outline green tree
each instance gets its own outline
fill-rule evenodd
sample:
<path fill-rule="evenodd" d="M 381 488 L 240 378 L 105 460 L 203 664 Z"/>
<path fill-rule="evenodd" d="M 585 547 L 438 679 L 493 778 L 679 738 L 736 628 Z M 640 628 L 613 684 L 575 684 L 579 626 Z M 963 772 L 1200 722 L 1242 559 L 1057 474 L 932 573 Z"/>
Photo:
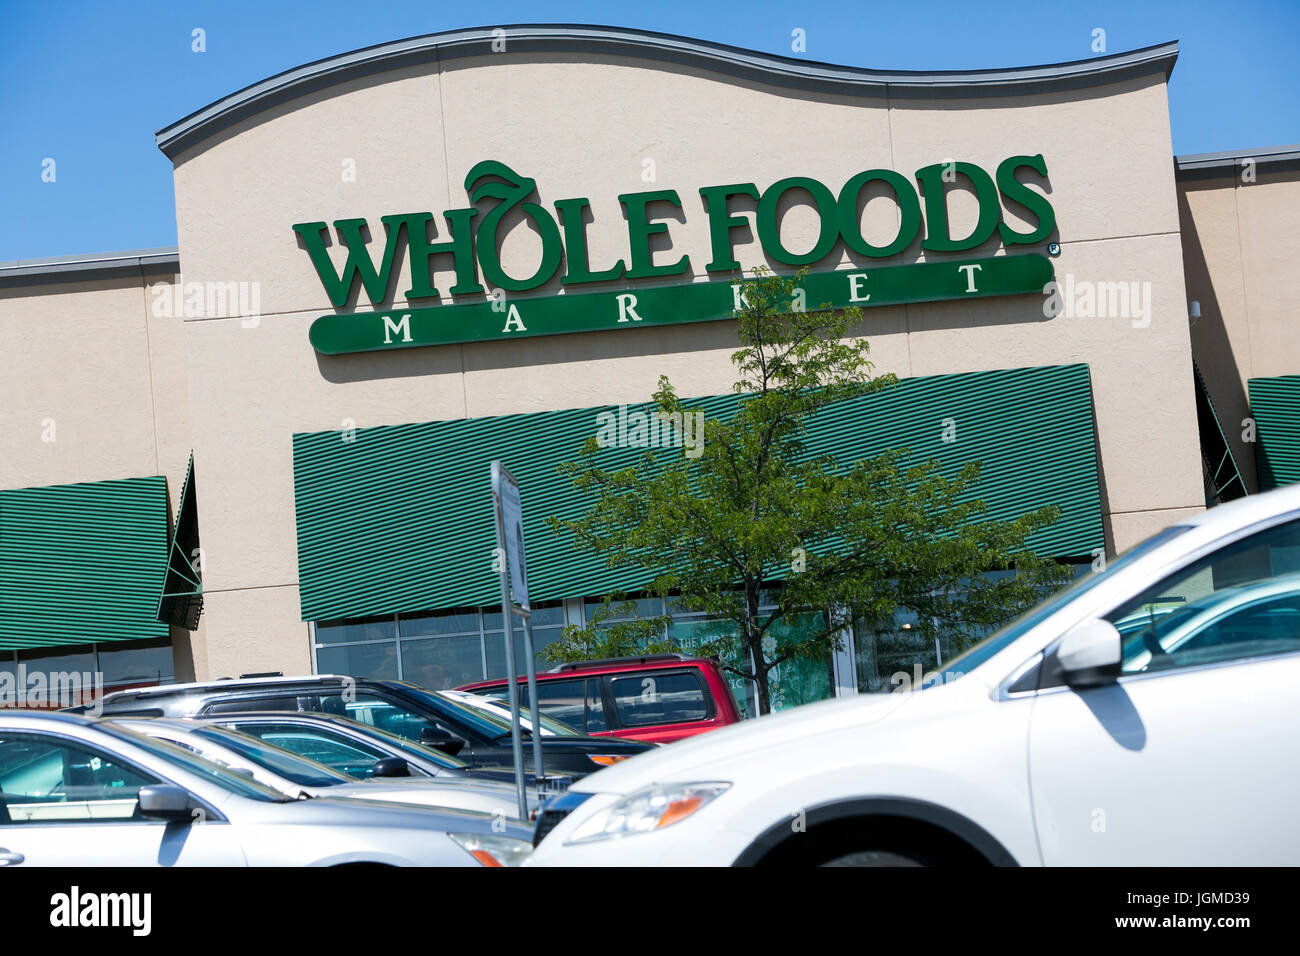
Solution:
<path fill-rule="evenodd" d="M 904 448 L 852 463 L 810 453 L 804 442 L 809 421 L 830 404 L 892 387 L 894 375 L 873 376 L 866 340 L 850 336 L 861 310 L 802 309 L 802 274 L 781 278 L 761 269 L 748 281 L 736 317 L 741 348 L 733 354 L 738 408 L 730 420 L 706 419 L 702 453 L 689 457 L 682 448 L 646 452 L 633 466 L 612 470 L 600 466 L 600 442 L 589 437 L 578 460 L 560 467 L 593 502 L 579 519 L 550 519 L 554 529 L 571 533 L 577 548 L 603 558 L 607 566 L 641 574 L 644 592 L 673 598 L 681 610 L 702 612 L 724 625 L 698 652 L 717 655 L 729 671 L 756 683 L 760 714 L 771 711 L 769 672 L 789 659 L 824 656 L 840 645 L 839 633 L 858 619 L 883 628 L 900 608 L 915 610 L 923 636 L 978 633 L 999 624 L 1025 609 L 1066 577 L 1065 569 L 1026 550 L 1026 536 L 1058 519 L 1056 507 L 1043 507 L 1010 521 L 986 520 L 984 504 L 974 496 L 980 465 L 973 463 L 947 478 L 934 461 L 908 465 Z M 615 593 L 586 627 L 567 627 L 563 638 L 546 649 L 551 660 L 567 660 L 676 649 L 661 618 L 621 620 L 632 607 Z M 652 397 L 658 412 L 671 416 L 699 411 L 681 399 L 665 376 Z M 775 646 L 773 627 L 810 614 L 821 623 Z M 984 572 L 1009 569 L 1014 573 L 986 576 Z"/>

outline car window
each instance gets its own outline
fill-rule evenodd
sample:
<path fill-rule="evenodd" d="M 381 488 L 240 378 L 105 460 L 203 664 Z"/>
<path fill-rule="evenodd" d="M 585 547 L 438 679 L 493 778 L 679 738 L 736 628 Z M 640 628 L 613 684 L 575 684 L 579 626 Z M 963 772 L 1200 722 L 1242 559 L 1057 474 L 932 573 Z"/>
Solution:
<path fill-rule="evenodd" d="M 1251 536 L 1219 550 L 1168 577 L 1105 616 L 1122 634 L 1122 673 L 1143 673 L 1300 651 L 1300 521 L 1293 521 Z"/>
<path fill-rule="evenodd" d="M 262 723 L 240 723 L 236 729 L 274 747 L 278 747 L 323 765 L 350 778 L 363 779 L 372 775 L 374 762 L 389 755 L 381 749 L 314 729 Z"/>
<path fill-rule="evenodd" d="M 608 729 L 604 711 L 604 702 L 600 678 L 589 678 L 586 683 L 586 733 L 593 733 L 604 731 Z"/>
<path fill-rule="evenodd" d="M 454 701 L 458 704 L 473 711 L 483 713 L 495 718 L 500 718 L 508 728 L 512 715 L 508 700 L 455 690 L 445 690 L 437 693 L 440 698 Z M 544 706 L 539 716 L 543 736 L 575 736 L 581 734 L 581 730 L 546 713 Z M 532 728 L 530 699 L 526 687 L 520 687 L 521 727 L 526 732 L 531 732 Z M 582 711 L 579 707 L 578 714 L 580 720 Z"/>
<path fill-rule="evenodd" d="M 105 752 L 49 737 L 5 733 L 0 736 L 0 798 L 11 824 L 79 823 L 129 820 L 136 816 L 138 791 L 143 787 L 158 784 L 158 780 L 122 763 Z"/>
<path fill-rule="evenodd" d="M 538 682 L 538 704 L 542 713 L 578 729 L 585 730 L 586 719 L 585 680 L 551 680 Z M 525 684 L 521 689 L 527 698 L 527 688 Z"/>
<path fill-rule="evenodd" d="M 378 745 L 386 748 L 386 754 L 407 756 L 421 761 L 430 762 L 447 769 L 465 769 L 469 767 L 469 763 L 436 748 L 428 747 L 375 726 L 363 725 L 357 729 L 362 731 L 367 738 L 376 738 Z M 354 739 L 323 725 L 322 732 L 335 734 L 337 739 Z M 417 772 L 418 768 L 412 765 L 412 773 Z"/>
<path fill-rule="evenodd" d="M 250 735 L 224 728 L 205 728 L 195 732 L 196 737 L 232 751 L 260 767 L 301 786 L 327 787 L 349 782 L 352 778 L 340 771 Z"/>
<path fill-rule="evenodd" d="M 657 672 L 642 672 L 624 676 L 611 677 L 611 684 L 618 721 L 626 727 L 681 723 L 705 719 L 709 712 L 702 684 L 694 673 L 686 672 L 669 673 Z"/>
<path fill-rule="evenodd" d="M 275 711 L 298 712 L 308 710 L 310 705 L 310 697 L 294 695 L 296 696 L 248 697 L 221 700 L 204 707 L 204 713 L 211 714 L 238 713 L 252 711 Z"/>
<path fill-rule="evenodd" d="M 390 700 L 373 694 L 360 692 L 348 694 L 327 694 L 320 697 L 321 709 L 325 713 L 348 718 L 363 724 L 377 728 L 410 740 L 419 741 L 424 730 L 442 730 L 435 721 Z"/>
<path fill-rule="evenodd" d="M 586 734 L 607 730 L 600 678 L 589 678 L 585 680 L 555 680 L 539 681 L 539 705 L 544 715 L 559 721 Z M 508 686 L 486 688 L 476 692 L 482 696 L 501 701 L 508 700 Z M 521 706 L 528 706 L 526 685 L 521 685 Z"/>

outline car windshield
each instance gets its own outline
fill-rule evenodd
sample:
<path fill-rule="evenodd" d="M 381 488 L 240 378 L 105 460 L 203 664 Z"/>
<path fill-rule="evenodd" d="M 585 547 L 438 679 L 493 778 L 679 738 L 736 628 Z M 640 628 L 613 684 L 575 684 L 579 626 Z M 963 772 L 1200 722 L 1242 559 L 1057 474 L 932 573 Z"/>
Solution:
<path fill-rule="evenodd" d="M 209 727 L 197 730 L 195 736 L 226 748 L 265 769 L 301 786 L 326 787 L 355 782 L 354 778 L 315 761 L 265 743 L 257 738 L 234 730 Z"/>
<path fill-rule="evenodd" d="M 1167 528 L 1147 539 L 1108 564 L 1103 570 L 1086 574 L 1042 602 L 945 665 L 939 683 L 951 682 L 980 666 L 1046 619 L 1069 603 L 1111 578 L 1134 562 L 1176 537 L 1190 530 L 1190 526 L 1181 525 Z"/>
<path fill-rule="evenodd" d="M 268 802 L 290 802 L 290 798 L 274 789 L 169 742 L 108 722 L 102 722 L 96 725 L 107 734 L 117 737 L 182 769 L 201 777 L 206 781 L 244 798 Z"/>
<path fill-rule="evenodd" d="M 491 714 L 503 718 L 506 722 L 506 730 L 509 731 L 510 711 L 507 690 L 502 690 L 506 698 L 491 697 L 463 691 L 447 691 L 439 692 L 441 696 L 453 698 L 470 707 L 487 710 Z M 580 732 L 572 726 L 541 713 L 539 714 L 543 736 L 581 736 Z M 526 703 L 521 702 L 521 729 L 532 732 L 531 712 Z"/>
<path fill-rule="evenodd" d="M 472 706 L 444 692 L 429 691 L 412 685 L 403 688 L 404 693 L 424 701 L 437 712 L 445 715 L 447 720 L 461 723 L 488 740 L 496 740 L 511 733 L 510 717 L 488 704 Z M 572 736 L 577 734 L 570 728 L 563 736 Z"/>

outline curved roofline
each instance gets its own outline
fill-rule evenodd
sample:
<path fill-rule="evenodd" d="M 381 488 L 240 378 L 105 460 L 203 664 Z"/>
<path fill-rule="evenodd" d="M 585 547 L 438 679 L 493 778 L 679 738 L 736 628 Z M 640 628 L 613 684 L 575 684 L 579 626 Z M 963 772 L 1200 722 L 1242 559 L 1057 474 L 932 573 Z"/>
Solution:
<path fill-rule="evenodd" d="M 881 71 L 768 54 L 702 40 L 627 28 L 570 24 L 529 24 L 470 28 L 425 35 L 371 46 L 299 66 L 239 90 L 156 132 L 156 142 L 161 151 L 171 159 L 235 123 L 298 97 L 355 79 L 416 64 L 489 54 L 493 39 L 505 37 L 508 52 L 603 54 L 678 63 L 795 90 L 828 94 L 903 97 L 957 97 L 1013 95 L 1087 87 L 1162 71 L 1167 80 L 1179 52 L 1175 41 L 1124 53 L 1042 66 L 962 71 Z"/>

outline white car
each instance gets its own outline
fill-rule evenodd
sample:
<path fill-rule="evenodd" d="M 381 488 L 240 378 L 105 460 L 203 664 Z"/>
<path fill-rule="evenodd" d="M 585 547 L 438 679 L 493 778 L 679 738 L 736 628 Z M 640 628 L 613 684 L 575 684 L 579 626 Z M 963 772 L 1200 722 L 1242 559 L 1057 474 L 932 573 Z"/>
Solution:
<path fill-rule="evenodd" d="M 374 776 L 362 781 L 327 766 L 231 729 L 184 719 L 152 718 L 112 718 L 110 722 L 183 747 L 223 766 L 246 773 L 262 783 L 292 797 L 343 797 L 468 810 L 504 817 L 518 818 L 517 788 L 507 783 L 463 777 Z M 530 813 L 536 809 L 538 801 L 535 789 L 527 794 Z"/>
<path fill-rule="evenodd" d="M 1088 574 L 949 664 L 941 680 L 923 689 L 821 702 L 715 731 L 586 777 L 543 808 L 529 865 L 905 865 L 948 864 L 1056 865 L 1300 865 L 1300 773 L 1295 758 L 1300 739 L 1300 591 L 1288 577 L 1300 568 L 1300 485 L 1222 505 L 1165 529 L 1099 571 Z"/>
<path fill-rule="evenodd" d="M 295 799 L 172 744 L 111 723 L 64 713 L 0 711 L 0 868 L 23 866 L 337 866 L 344 865 L 517 866 L 529 853 L 531 828 L 519 822 L 487 814 L 330 797 Z"/>

